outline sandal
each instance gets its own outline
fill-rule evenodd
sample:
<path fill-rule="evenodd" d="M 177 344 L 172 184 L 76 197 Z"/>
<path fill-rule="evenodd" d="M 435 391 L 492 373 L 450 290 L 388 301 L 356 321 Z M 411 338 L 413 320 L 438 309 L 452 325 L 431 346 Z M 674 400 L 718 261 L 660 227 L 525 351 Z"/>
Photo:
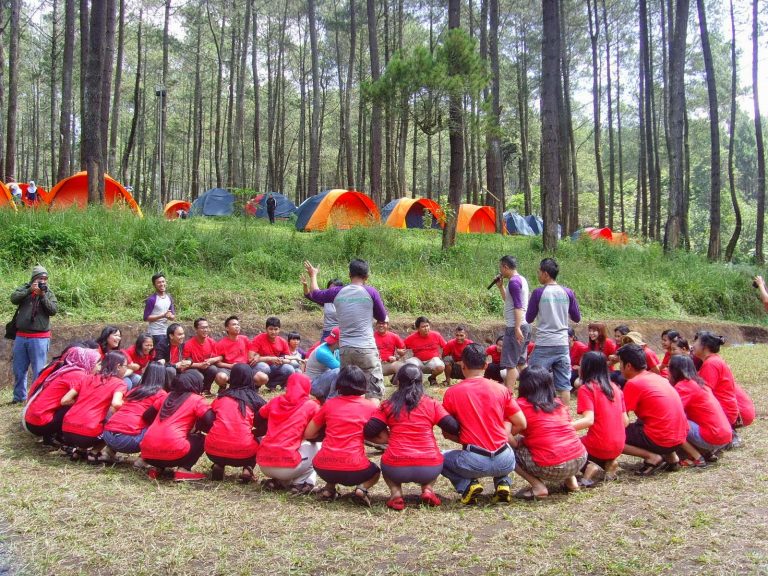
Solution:
<path fill-rule="evenodd" d="M 327 486 L 320 490 L 319 496 L 320 500 L 326 502 L 331 502 L 335 500 L 340 496 L 340 492 L 337 490 L 331 490 Z"/>
<path fill-rule="evenodd" d="M 240 482 L 244 484 L 250 483 L 254 478 L 253 468 L 249 466 L 245 466 L 239 478 Z"/>
<path fill-rule="evenodd" d="M 315 490 L 315 486 L 313 484 L 306 482 L 302 482 L 304 483 L 295 484 L 291 486 L 290 490 L 290 494 L 296 496 L 306 495 L 310 494 Z"/>
<path fill-rule="evenodd" d="M 536 501 L 547 497 L 549 495 L 538 495 L 534 494 L 532 488 L 524 488 L 514 493 L 514 498 L 529 501 Z"/>
<path fill-rule="evenodd" d="M 386 506 L 391 509 L 397 511 L 403 511 L 406 505 L 404 499 L 401 497 L 394 497 L 386 500 Z"/>
<path fill-rule="evenodd" d="M 661 459 L 659 463 L 655 464 L 650 463 L 646 461 L 643 462 L 643 466 L 635 472 L 635 475 L 647 477 L 652 476 L 667 466 L 667 462 L 665 460 Z"/>
<path fill-rule="evenodd" d="M 579 486 L 585 488 L 591 488 L 595 487 L 595 482 L 592 480 L 585 478 L 581 477 L 578 481 Z"/>
<path fill-rule="evenodd" d="M 426 489 L 422 491 L 420 499 L 422 503 L 427 506 L 436 507 L 441 505 L 441 500 L 432 489 Z"/>
<path fill-rule="evenodd" d="M 680 467 L 687 468 L 703 468 L 707 467 L 707 462 L 703 456 L 696 459 L 692 459 L 688 458 L 680 461 L 679 463 Z"/>
<path fill-rule="evenodd" d="M 282 486 L 276 479 L 269 478 L 261 482 L 261 489 L 268 491 L 277 491 L 282 490 Z"/>
<path fill-rule="evenodd" d="M 371 501 L 368 494 L 368 490 L 359 486 L 354 489 L 352 495 L 354 500 L 358 503 L 369 508 L 371 507 Z"/>

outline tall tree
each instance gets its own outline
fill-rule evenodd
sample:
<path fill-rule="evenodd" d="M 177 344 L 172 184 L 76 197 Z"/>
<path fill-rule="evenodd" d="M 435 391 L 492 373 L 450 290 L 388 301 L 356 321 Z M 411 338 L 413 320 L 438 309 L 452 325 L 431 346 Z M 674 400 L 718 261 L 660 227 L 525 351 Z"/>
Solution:
<path fill-rule="evenodd" d="M 105 36 L 102 59 L 100 128 L 101 132 L 100 139 L 102 149 L 100 170 L 103 174 L 107 170 L 108 154 L 109 128 L 110 102 L 112 79 L 115 36 L 116 10 L 116 0 L 105 0 L 106 6 Z M 105 182 L 102 177 L 99 182 L 100 188 L 99 197 L 104 198 L 104 191 Z"/>
<path fill-rule="evenodd" d="M 542 50 L 541 97 L 541 201 L 544 224 L 543 239 L 544 250 L 552 251 L 556 250 L 558 240 L 557 227 L 560 217 L 559 207 L 560 195 L 559 139 L 558 80 L 560 73 L 560 33 L 559 0 L 542 0 L 542 17 L 543 27 Z"/>
<path fill-rule="evenodd" d="M 616 177 L 613 112 L 612 78 L 611 55 L 611 39 L 609 30 L 606 3 L 605 0 L 601 0 L 602 4 L 603 36 L 604 35 L 606 67 L 606 94 L 607 106 L 609 150 L 609 157 L 608 216 L 607 221 L 608 227 L 613 229 L 614 225 L 615 207 L 615 175 Z"/>
<path fill-rule="evenodd" d="M 111 172 L 117 172 L 118 167 L 117 162 L 117 144 L 119 128 L 119 122 L 121 103 L 122 71 L 124 56 L 125 16 L 125 0 L 119 0 L 118 19 L 117 58 L 115 66 L 115 71 L 113 97 L 110 132 L 109 137 L 109 150 L 107 162 L 107 169 Z"/>
<path fill-rule="evenodd" d="M 65 15 L 61 95 L 61 111 L 59 123 L 59 154 L 56 180 L 59 181 L 69 176 L 72 149 L 71 145 L 72 107 L 72 72 L 74 57 L 75 31 L 75 0 L 65 0 L 64 10 Z"/>
<path fill-rule="evenodd" d="M 161 204 L 164 204 L 168 199 L 166 170 L 165 165 L 165 145 L 167 129 L 167 100 L 169 57 L 169 33 L 171 0 L 165 0 L 164 5 L 164 21 L 162 43 L 162 72 L 160 101 L 159 103 L 161 112 L 160 117 L 160 136 L 158 144 L 158 157 L 160 184 L 160 194 Z"/>
<path fill-rule="evenodd" d="M 759 99 L 758 50 L 759 43 L 758 26 L 758 0 L 753 0 L 752 9 L 752 80 L 757 161 L 758 174 L 757 179 L 757 204 L 755 250 L 755 262 L 760 265 L 764 265 L 764 253 L 763 248 L 764 237 L 766 176 L 765 171 L 765 158 L 761 116 Z"/>
<path fill-rule="evenodd" d="M 310 128 L 310 157 L 308 187 L 308 195 L 314 195 L 318 193 L 320 152 L 319 147 L 320 117 L 320 75 L 317 34 L 316 0 L 308 0 L 308 21 L 310 40 L 312 86 L 312 112 Z"/>
<path fill-rule="evenodd" d="M 729 1 L 729 7 L 731 30 L 732 34 L 730 43 L 731 69 L 731 81 L 729 127 L 728 168 L 729 189 L 735 220 L 734 230 L 726 248 L 725 261 L 731 262 L 742 230 L 742 216 L 736 192 L 734 164 L 734 138 L 736 118 L 736 98 L 738 86 L 736 51 L 736 37 L 734 11 L 733 0 Z"/>
<path fill-rule="evenodd" d="M 381 204 L 382 198 L 381 166 L 382 160 L 382 117 L 381 105 L 374 101 L 371 107 L 370 130 L 370 195 L 377 204 Z M 367 0 L 367 12 L 371 78 L 372 83 L 378 81 L 381 75 L 379 57 L 377 24 L 376 7 L 377 2 L 373 0 Z"/>
<path fill-rule="evenodd" d="M 353 146 L 351 126 L 351 99 L 354 76 L 354 69 L 357 37 L 356 6 L 356 0 L 349 0 L 349 16 L 350 20 L 349 29 L 349 54 L 344 105 L 344 124 L 346 132 L 344 143 L 345 144 L 346 172 L 347 187 L 351 189 L 355 188 L 355 183 L 353 159 Z"/>
<path fill-rule="evenodd" d="M 245 119 L 245 80 L 248 48 L 250 39 L 251 12 L 253 0 L 246 0 L 245 5 L 245 13 L 242 40 L 240 46 L 240 54 L 237 81 L 237 90 L 235 108 L 235 151 L 233 161 L 235 170 L 233 180 L 236 187 L 243 187 L 245 183 L 245 133 L 244 129 Z"/>
<path fill-rule="evenodd" d="M 7 178 L 16 177 L 16 135 L 17 127 L 16 123 L 19 76 L 19 45 L 21 0 L 10 0 L 10 36 L 8 66 L 8 108 L 6 124 L 6 143 L 5 170 Z"/>
<path fill-rule="evenodd" d="M 486 129 L 487 137 L 486 168 L 487 187 L 496 207 L 497 224 L 497 231 L 501 232 L 504 225 L 503 220 L 503 214 L 505 206 L 504 187 L 504 179 L 502 161 L 500 135 L 500 115 L 501 111 L 500 98 L 499 38 L 499 0 L 489 0 L 489 52 L 491 76 L 491 108 L 489 125 Z"/>
<path fill-rule="evenodd" d="M 142 45 L 143 7 L 139 12 L 139 17 L 137 35 L 137 61 L 135 78 L 133 96 L 133 114 L 128 139 L 123 152 L 120 171 L 122 181 L 127 182 L 129 162 L 137 137 L 137 133 L 141 116 L 142 102 L 141 82 L 143 66 L 142 60 L 143 56 L 143 49 Z M 137 183 L 135 175 L 132 180 Z"/>
<path fill-rule="evenodd" d="M 89 31 L 89 0 L 80 0 L 79 9 L 80 39 L 80 118 L 82 122 L 85 122 L 87 105 L 86 86 L 86 77 L 89 64 L 89 48 L 90 44 Z M 80 169 L 86 170 L 85 147 L 85 141 L 84 134 L 81 134 L 80 139 L 79 153 Z"/>
<path fill-rule="evenodd" d="M 49 80 L 50 102 L 49 112 L 50 126 L 49 136 L 50 138 L 49 146 L 50 156 L 50 167 L 56 166 L 56 149 L 57 139 L 56 135 L 57 129 L 57 87 L 58 33 L 58 0 L 53 0 L 52 11 L 52 23 L 51 44 L 50 59 L 51 57 Z"/>
<path fill-rule="evenodd" d="M 86 97 L 87 103 L 83 134 L 86 165 L 88 176 L 88 201 L 92 204 L 103 202 L 101 183 L 104 178 L 104 171 L 101 141 L 101 115 L 102 81 L 104 53 L 104 40 L 106 35 L 107 15 L 107 3 L 96 0 L 90 8 L 90 14 L 88 60 L 88 66 L 86 70 Z"/>
<path fill-rule="evenodd" d="M 600 103 L 601 94 L 600 77 L 600 63 L 598 55 L 599 26 L 599 15 L 597 1 L 587 0 L 587 4 L 592 61 L 592 90 L 594 131 L 593 129 L 595 159 L 598 188 L 598 219 L 599 227 L 606 227 L 606 203 L 605 186 L 602 161 Z"/>

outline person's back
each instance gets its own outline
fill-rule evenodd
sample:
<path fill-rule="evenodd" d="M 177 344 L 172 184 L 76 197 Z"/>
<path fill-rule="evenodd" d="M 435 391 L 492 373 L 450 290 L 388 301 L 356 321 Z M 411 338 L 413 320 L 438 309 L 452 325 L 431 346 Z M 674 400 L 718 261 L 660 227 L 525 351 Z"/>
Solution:
<path fill-rule="evenodd" d="M 522 433 L 524 439 L 523 443 L 530 452 L 536 464 L 540 466 L 555 466 L 578 457 L 583 454 L 585 449 L 574 429 L 567 407 L 562 404 L 559 399 L 555 400 L 557 407 L 550 413 L 538 409 L 525 398 L 519 398 L 517 402 L 526 418 L 527 426 Z"/>
<path fill-rule="evenodd" d="M 122 379 L 115 376 L 104 377 L 100 374 L 94 374 L 83 378 L 71 388 L 78 391 L 77 399 L 72 407 L 64 417 L 62 428 L 63 432 L 91 437 L 100 435 L 104 428 L 104 420 L 111 405 L 115 392 L 126 392 L 126 385 Z"/>
<path fill-rule="evenodd" d="M 532 293 L 528 308 L 527 317 L 530 323 L 535 317 L 537 321 L 537 329 L 535 337 L 536 347 L 561 346 L 568 346 L 568 325 L 569 315 L 579 308 L 574 308 L 575 298 L 571 290 L 558 284 L 538 287 Z M 537 312 L 532 317 L 533 312 Z"/>
<path fill-rule="evenodd" d="M 80 386 L 82 380 L 90 376 L 86 371 L 77 369 L 67 371 L 60 375 L 54 374 L 51 378 L 37 394 L 30 397 L 24 411 L 25 422 L 34 426 L 44 426 L 52 421 L 56 412 L 62 408 L 60 401 L 67 392 Z"/>
<path fill-rule="evenodd" d="M 368 467 L 368 461 L 365 455 L 363 429 L 365 425 L 376 410 L 376 404 L 361 396 L 354 396 L 342 395 L 328 400 L 313 419 L 317 424 L 325 425 L 326 431 L 324 440 L 321 448 L 314 460 L 315 467 L 331 470 L 356 470 Z"/>
<path fill-rule="evenodd" d="M 302 443 L 304 431 L 308 423 L 317 413 L 321 408 L 316 401 L 309 398 L 287 409 L 281 409 L 281 396 L 273 399 L 259 411 L 260 416 L 267 419 L 267 431 L 261 442 L 257 459 L 260 466 L 293 467 L 299 464 L 300 458 L 298 450 Z"/>
<path fill-rule="evenodd" d="M 608 398 L 597 382 L 591 381 L 583 384 L 578 390 L 577 405 L 577 413 L 581 414 L 587 411 L 592 411 L 594 415 L 594 422 L 589 428 L 586 435 L 580 439 L 591 455 L 597 458 L 608 460 L 614 459 L 620 455 L 625 443 L 625 435 L 624 414 L 626 410 L 622 391 L 611 381 L 610 386 L 613 392 L 613 399 Z"/>
<path fill-rule="evenodd" d="M 674 387 L 681 399 L 687 418 L 697 424 L 702 438 L 711 445 L 724 445 L 732 441 L 732 431 L 730 423 L 721 406 L 708 386 L 703 386 L 694 380 L 686 379 L 675 383 Z"/>
<path fill-rule="evenodd" d="M 733 424 L 738 418 L 739 412 L 735 386 L 735 381 L 732 372 L 727 364 L 719 354 L 711 354 L 704 361 L 699 371 L 699 374 L 709 386 L 720 404 L 729 420 Z"/>
<path fill-rule="evenodd" d="M 117 412 L 109 419 L 105 425 L 104 430 L 110 432 L 128 435 L 137 435 L 147 426 L 142 417 L 147 410 L 157 402 L 162 403 L 168 394 L 165 390 L 161 389 L 152 395 L 142 398 L 131 397 L 136 395 L 129 393 L 125 398 L 123 404 Z"/>
<path fill-rule="evenodd" d="M 433 427 L 447 414 L 441 404 L 431 397 L 423 395 L 415 409 L 408 411 L 404 407 L 396 417 L 393 413 L 391 405 L 386 402 L 382 404 L 379 414 L 383 417 L 385 422 L 389 429 L 389 436 L 387 448 L 382 456 L 382 463 L 396 466 L 400 465 L 419 466 L 439 465 L 443 460 L 433 432 Z"/>
<path fill-rule="evenodd" d="M 628 411 L 633 411 L 642 422 L 645 433 L 653 442 L 663 447 L 679 445 L 685 441 L 687 432 L 687 421 L 681 400 L 670 383 L 660 375 L 644 370 L 626 382 L 624 389 L 625 403 Z"/>
<path fill-rule="evenodd" d="M 249 406 L 245 406 L 245 415 L 241 411 L 238 399 L 220 396 L 214 400 L 210 407 L 215 415 L 214 422 L 205 439 L 205 453 L 231 458 L 246 458 L 253 455 L 258 449 L 258 445 L 252 433 L 255 414 Z"/>
<path fill-rule="evenodd" d="M 203 417 L 209 408 L 207 404 L 201 396 L 191 393 L 171 415 L 163 419 L 158 415 L 149 426 L 145 435 L 141 442 L 141 454 L 143 459 L 167 460 L 172 461 L 183 457 L 188 453 L 190 446 L 187 436 L 195 426 L 198 419 Z M 158 399 L 153 406 L 160 413 L 162 406 L 168 399 L 163 400 Z"/>

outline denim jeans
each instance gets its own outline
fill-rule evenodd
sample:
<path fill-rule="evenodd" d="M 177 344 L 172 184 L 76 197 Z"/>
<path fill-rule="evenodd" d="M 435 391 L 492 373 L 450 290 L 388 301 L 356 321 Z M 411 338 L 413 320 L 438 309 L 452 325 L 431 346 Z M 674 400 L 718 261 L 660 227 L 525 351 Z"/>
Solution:
<path fill-rule="evenodd" d="M 464 450 L 455 450 L 443 452 L 444 459 L 442 475 L 452 482 L 457 492 L 463 493 L 467 488 L 473 479 L 492 476 L 494 480 L 494 485 L 498 486 L 501 482 L 511 484 L 509 474 L 513 472 L 515 467 L 515 457 L 513 449 L 508 449 L 496 456 L 485 456 Z"/>
<path fill-rule="evenodd" d="M 146 428 L 137 435 L 130 435 L 121 433 L 106 431 L 103 432 L 102 437 L 108 446 L 116 452 L 119 452 L 129 454 L 140 453 L 140 443 L 144 436 L 147 430 Z"/>
<path fill-rule="evenodd" d="M 15 380 L 13 395 L 13 402 L 22 402 L 26 400 L 27 396 L 27 375 L 30 365 L 32 369 L 32 383 L 36 380 L 40 372 L 46 366 L 49 346 L 50 342 L 50 338 L 29 338 L 21 336 L 17 336 L 14 341 L 12 350 L 13 354 L 12 366 Z"/>
<path fill-rule="evenodd" d="M 699 450 L 702 450 L 708 452 L 714 452 L 722 448 L 726 444 L 720 445 L 714 445 L 709 443 L 702 438 L 700 431 L 700 426 L 696 423 L 688 419 L 689 430 L 687 436 L 687 441 Z"/>
<path fill-rule="evenodd" d="M 335 386 L 340 369 L 338 368 L 328 370 L 313 380 L 311 386 L 311 393 L 314 397 L 323 402 L 338 395 Z"/>
<path fill-rule="evenodd" d="M 254 372 L 262 372 L 268 375 L 269 379 L 266 387 L 273 390 L 279 386 L 285 387 L 288 377 L 295 372 L 294 368 L 290 365 L 284 364 L 271 366 L 264 362 L 258 362 L 255 367 Z"/>
<path fill-rule="evenodd" d="M 571 372 L 572 371 L 568 346 L 536 346 L 528 359 L 528 364 L 532 366 L 539 366 L 551 371 L 553 375 L 555 389 L 558 391 L 570 391 L 572 387 L 570 383 Z"/>

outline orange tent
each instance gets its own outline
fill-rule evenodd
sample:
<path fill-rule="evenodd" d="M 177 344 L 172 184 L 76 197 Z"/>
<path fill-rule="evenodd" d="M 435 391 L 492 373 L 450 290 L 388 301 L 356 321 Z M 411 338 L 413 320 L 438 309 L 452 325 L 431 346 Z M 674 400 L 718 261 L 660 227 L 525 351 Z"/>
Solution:
<path fill-rule="evenodd" d="M 457 232 L 466 233 L 496 233 L 495 208 L 491 206 L 480 206 L 469 204 L 461 204 L 458 213 Z"/>
<path fill-rule="evenodd" d="M 393 200 L 382 209 L 382 217 L 385 221 L 386 226 L 398 228 L 423 228 L 424 224 L 424 217 L 425 213 L 430 213 L 433 219 L 432 228 L 440 228 L 444 226 L 445 221 L 445 217 L 444 213 L 439 205 L 431 199 L 423 198 L 401 198 Z"/>
<path fill-rule="evenodd" d="M 314 231 L 323 230 L 330 226 L 339 229 L 348 229 L 354 226 L 366 226 L 379 221 L 379 211 L 375 204 L 367 195 L 354 190 L 335 189 L 310 197 L 297 208 L 297 217 L 296 228 L 300 231 Z"/>
<path fill-rule="evenodd" d="M 0 182 L 0 207 L 9 206 L 15 211 L 17 207 L 9 188 L 4 183 Z"/>
<path fill-rule="evenodd" d="M 187 201 L 181 200 L 171 200 L 165 205 L 164 210 L 164 214 L 165 218 L 171 220 L 179 218 L 178 211 L 183 210 L 189 213 L 191 207 L 191 203 Z"/>
<path fill-rule="evenodd" d="M 598 239 L 615 244 L 628 244 L 628 237 L 627 233 L 620 233 L 614 232 L 609 228 L 599 228 L 589 227 L 584 229 L 583 233 L 589 236 L 593 240 Z"/>
<path fill-rule="evenodd" d="M 28 193 L 29 183 L 20 183 L 19 186 L 22 192 L 22 199 L 23 203 L 27 206 L 33 207 L 41 205 L 48 205 L 48 198 L 47 191 L 39 185 L 37 188 L 37 194 L 38 198 L 37 202 L 33 203 L 29 201 L 28 197 Z"/>
<path fill-rule="evenodd" d="M 73 207 L 84 208 L 87 204 L 88 190 L 87 173 L 83 171 L 58 182 L 51 190 L 48 195 L 48 202 L 52 208 L 66 208 Z M 105 206 L 111 206 L 118 204 L 124 204 L 131 208 L 139 217 L 143 217 L 141 210 L 132 195 L 118 182 L 109 176 L 105 174 Z"/>

